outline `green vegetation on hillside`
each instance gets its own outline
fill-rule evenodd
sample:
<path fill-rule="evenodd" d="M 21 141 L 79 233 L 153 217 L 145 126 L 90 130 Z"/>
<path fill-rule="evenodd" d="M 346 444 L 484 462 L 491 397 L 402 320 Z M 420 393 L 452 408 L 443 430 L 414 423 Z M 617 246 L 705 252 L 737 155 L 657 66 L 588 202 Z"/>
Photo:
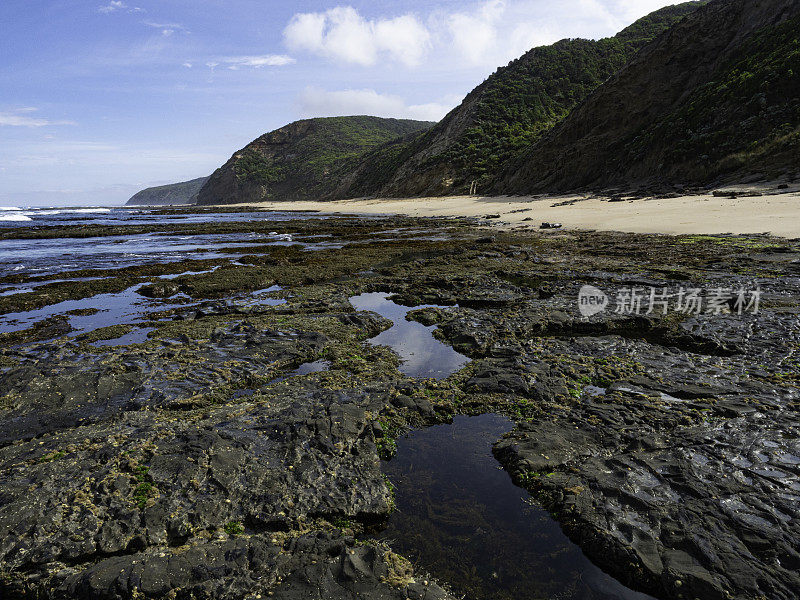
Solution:
<path fill-rule="evenodd" d="M 496 74 L 495 78 L 482 91 L 476 108 L 474 123 L 444 152 L 426 161 L 426 167 L 442 161 L 451 163 L 458 174 L 456 183 L 466 183 L 470 180 L 483 181 L 502 163 L 532 144 L 568 114 L 572 108 L 625 63 L 632 52 L 629 45 L 608 38 L 597 42 L 586 40 L 566 40 L 545 48 L 537 48 Z"/>
<path fill-rule="evenodd" d="M 696 186 L 722 185 L 726 182 L 800 177 L 800 4 L 795 0 L 719 0 L 709 3 L 658 38 L 578 107 L 558 127 L 515 160 L 504 166 L 492 188 L 492 192 L 518 194 L 586 189 L 634 188 L 648 192 Z"/>
<path fill-rule="evenodd" d="M 477 180 L 481 183 L 491 177 L 500 165 L 531 145 L 560 121 L 596 88 L 622 67 L 646 44 L 681 18 L 698 7 L 697 2 L 668 7 L 641 19 L 615 37 L 594 41 L 578 39 L 561 41 L 551 46 L 534 49 L 502 70 L 498 71 L 481 93 L 474 124 L 448 151 L 430 161 L 440 160 L 451 161 L 461 173 L 461 181 Z"/>
<path fill-rule="evenodd" d="M 364 152 L 408 134 L 426 129 L 433 124 L 406 120 L 384 119 L 373 117 L 336 117 L 310 120 L 310 128 L 301 135 L 294 136 L 285 143 L 285 152 L 265 153 L 260 142 L 273 143 L 273 134 L 268 134 L 247 147 L 237 159 L 234 166 L 237 178 L 246 181 L 269 186 L 290 179 L 306 178 L 309 185 L 314 186 L 326 178 L 334 168 L 362 156 Z"/>
<path fill-rule="evenodd" d="M 645 45 L 681 18 L 706 2 L 689 2 L 662 9 L 638 21 L 614 37 L 596 41 L 579 39 L 563 40 L 550 46 L 536 48 L 498 70 L 468 96 L 462 104 L 431 130 L 400 147 L 395 145 L 370 153 L 348 189 L 342 194 L 354 196 L 381 193 L 381 187 L 390 184 L 390 189 L 382 192 L 407 194 L 465 192 L 473 181 L 477 181 L 479 189 L 492 178 L 501 165 L 532 145 L 566 116 L 574 107 L 623 66 Z M 404 165 L 412 172 L 431 172 L 431 177 L 419 183 L 430 187 L 416 190 L 407 172 L 398 173 Z M 452 179 L 450 187 L 435 188 L 442 179 Z M 467 123 L 453 134 L 453 124 L 460 122 Z"/>
<path fill-rule="evenodd" d="M 137 193 L 132 198 L 128 200 L 127 205 L 159 205 L 192 204 L 196 201 L 196 197 L 203 184 L 208 180 L 208 176 L 190 181 L 148 188 Z"/>
<path fill-rule="evenodd" d="M 339 179 L 345 181 L 332 194 L 341 197 L 354 197 L 371 196 L 376 194 L 390 183 L 402 165 L 412 157 L 414 152 L 425 138 L 425 132 L 417 132 L 392 141 L 344 163 L 337 173 Z"/>
<path fill-rule="evenodd" d="M 242 202 L 254 202 L 273 199 L 284 200 L 316 199 L 338 184 L 338 175 L 342 169 L 352 169 L 366 152 L 383 145 L 430 128 L 433 123 L 363 116 L 308 119 L 296 122 L 260 137 L 236 154 L 224 165 L 214 173 L 199 194 L 199 204 L 222 204 Z"/>
<path fill-rule="evenodd" d="M 747 41 L 716 73 L 710 81 L 693 92 L 688 99 L 667 116 L 644 130 L 628 145 L 627 154 L 634 156 L 653 146 L 666 147 L 665 164 L 692 163 L 697 176 L 710 176 L 735 169 L 767 155 L 774 155 L 800 147 L 800 16 L 778 26 L 763 29 Z"/>
<path fill-rule="evenodd" d="M 614 36 L 599 40 L 567 39 L 545 47 L 535 48 L 493 73 L 438 124 L 367 117 L 342 117 L 299 121 L 256 139 L 214 174 L 199 195 L 200 204 L 372 196 L 416 196 L 466 193 L 475 180 L 479 194 L 497 188 L 497 175 L 524 161 L 527 154 L 563 129 L 555 129 L 580 105 L 583 112 L 625 73 L 648 58 L 639 52 L 675 38 L 660 35 L 708 2 L 701 0 L 666 7 L 641 19 Z M 796 146 L 797 100 L 784 102 L 780 112 L 765 110 L 774 95 L 790 96 L 797 87 L 796 21 L 756 39 L 710 83 L 694 93 L 689 103 L 665 120 L 658 120 L 613 136 L 616 150 L 611 157 L 625 163 L 654 141 L 670 152 L 669 160 L 699 156 L 706 172 Z M 713 3 L 716 12 L 725 13 L 725 3 Z M 705 32 L 693 42 L 702 48 Z M 721 113 L 717 108 L 721 101 L 728 107 Z M 655 159 L 647 168 L 654 169 L 660 164 Z M 617 107 L 608 110 L 611 120 Z M 639 54 L 641 62 L 631 62 Z"/>
<path fill-rule="evenodd" d="M 255 148 L 246 148 L 237 159 L 234 166 L 235 173 L 238 179 L 264 185 L 272 184 L 281 180 L 285 175 L 284 169 L 274 164 Z"/>

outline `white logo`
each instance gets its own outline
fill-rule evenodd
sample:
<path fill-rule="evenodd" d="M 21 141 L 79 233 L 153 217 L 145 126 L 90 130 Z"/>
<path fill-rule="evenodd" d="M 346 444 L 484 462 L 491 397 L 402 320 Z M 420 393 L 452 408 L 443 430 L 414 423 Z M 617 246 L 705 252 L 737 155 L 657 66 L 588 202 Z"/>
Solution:
<path fill-rule="evenodd" d="M 609 303 L 609 298 L 603 291 L 593 286 L 586 285 L 582 287 L 579 293 L 579 309 L 581 314 L 585 317 L 591 317 L 604 311 Z"/>

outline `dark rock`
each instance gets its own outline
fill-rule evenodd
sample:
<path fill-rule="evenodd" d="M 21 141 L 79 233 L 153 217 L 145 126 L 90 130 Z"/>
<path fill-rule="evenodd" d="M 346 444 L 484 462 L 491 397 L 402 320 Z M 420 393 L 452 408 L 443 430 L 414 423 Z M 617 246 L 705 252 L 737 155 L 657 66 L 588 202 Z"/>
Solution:
<path fill-rule="evenodd" d="M 160 281 L 155 283 L 147 284 L 138 289 L 138 293 L 143 296 L 150 298 L 169 298 L 178 294 L 182 291 L 180 287 L 177 283 L 170 281 Z"/>

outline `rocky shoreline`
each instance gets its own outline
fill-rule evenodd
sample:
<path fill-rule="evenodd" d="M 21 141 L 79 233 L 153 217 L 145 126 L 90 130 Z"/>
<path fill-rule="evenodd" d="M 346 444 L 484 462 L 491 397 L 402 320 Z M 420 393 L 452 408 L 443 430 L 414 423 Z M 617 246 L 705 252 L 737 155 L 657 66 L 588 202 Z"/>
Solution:
<path fill-rule="evenodd" d="M 297 221 L 263 225 L 283 235 L 330 235 L 341 247 L 310 249 L 299 243 L 248 248 L 242 257 L 136 267 L 118 272 L 76 272 L 58 277 L 104 277 L 98 282 L 56 282 L 0 299 L 0 310 L 7 314 L 141 284 L 142 297 L 181 300 L 133 325 L 75 333 L 63 319 L 2 336 L 0 412 L 0 598 L 453 598 L 447 586 L 369 536 L 393 510 L 393 489 L 380 470 L 381 459 L 392 458 L 395 439 L 410 428 L 449 422 L 455 415 L 504 414 L 517 426 L 495 445 L 495 455 L 516 481 L 544 505 L 591 559 L 628 586 L 664 599 L 793 598 L 800 587 L 800 443 L 798 433 L 800 244 L 767 237 L 642 235 L 578 232 L 551 234 L 487 231 L 471 220 L 389 218 Z M 584 320 L 577 311 L 578 292 L 585 284 L 601 288 L 612 298 L 629 287 L 759 288 L 763 294 L 760 314 L 618 315 L 610 311 Z M 438 327 L 434 335 L 472 361 L 445 379 L 416 379 L 402 374 L 396 353 L 365 342 L 392 325 L 376 314 L 355 311 L 348 298 L 367 292 L 386 292 L 404 306 L 438 305 L 409 313 L 409 318 Z M 143 341 L 130 346 L 96 345 L 143 326 L 150 329 Z M 53 230 L 32 235 L 120 235 L 124 230 Z M 269 296 L 286 303 L 253 303 L 252 293 L 278 286 Z M 298 375 L 298 366 L 324 360 L 327 369 Z M 262 224 L 225 224 L 226 230 L 254 231 Z M 189 236 L 212 227 L 197 224 L 183 228 Z"/>

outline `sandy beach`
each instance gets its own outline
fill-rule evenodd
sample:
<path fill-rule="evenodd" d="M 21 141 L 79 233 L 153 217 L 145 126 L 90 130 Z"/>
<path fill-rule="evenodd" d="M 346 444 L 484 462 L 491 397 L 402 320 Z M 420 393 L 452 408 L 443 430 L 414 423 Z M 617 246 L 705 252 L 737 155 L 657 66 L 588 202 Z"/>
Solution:
<path fill-rule="evenodd" d="M 522 197 L 468 197 L 464 196 L 398 199 L 357 199 L 328 202 L 270 202 L 253 205 L 264 210 L 307 210 L 338 214 L 395 214 L 426 217 L 464 216 L 468 217 L 501 216 L 488 222 L 497 227 L 509 229 L 525 227 L 538 229 L 542 222 L 557 222 L 570 229 L 672 234 L 768 234 L 788 238 L 800 238 L 800 187 L 777 194 L 766 190 L 762 196 L 716 197 L 710 194 L 666 199 L 642 199 L 611 202 L 603 198 L 586 198 L 582 196 Z"/>

